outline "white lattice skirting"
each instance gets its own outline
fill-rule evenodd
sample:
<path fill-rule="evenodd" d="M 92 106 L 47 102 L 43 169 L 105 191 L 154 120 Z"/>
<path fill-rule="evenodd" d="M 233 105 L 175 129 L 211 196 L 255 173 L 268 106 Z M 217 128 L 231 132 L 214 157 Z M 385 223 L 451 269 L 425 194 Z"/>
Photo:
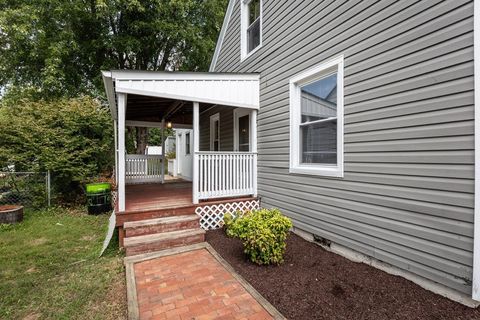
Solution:
<path fill-rule="evenodd" d="M 257 200 L 245 201 L 233 202 L 211 205 L 200 206 L 196 208 L 195 213 L 200 216 L 200 225 L 203 229 L 207 230 L 211 230 L 219 228 L 223 226 L 223 218 L 225 213 L 229 213 L 235 217 L 237 212 L 243 212 L 248 211 L 255 210 L 260 208 L 260 202 L 257 198 Z"/>
<path fill-rule="evenodd" d="M 112 207 L 115 208 L 117 200 L 117 191 L 112 191 L 111 194 L 111 199 Z"/>

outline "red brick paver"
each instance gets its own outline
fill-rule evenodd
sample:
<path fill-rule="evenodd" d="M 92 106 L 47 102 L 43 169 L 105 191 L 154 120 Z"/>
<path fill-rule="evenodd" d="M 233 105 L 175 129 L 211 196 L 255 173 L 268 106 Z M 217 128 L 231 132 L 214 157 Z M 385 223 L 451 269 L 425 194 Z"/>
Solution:
<path fill-rule="evenodd" d="M 222 265 L 205 249 L 202 249 L 153 259 L 137 263 L 134 266 L 140 319 L 177 319 L 181 320 L 224 319 L 273 319 L 270 315 Z"/>

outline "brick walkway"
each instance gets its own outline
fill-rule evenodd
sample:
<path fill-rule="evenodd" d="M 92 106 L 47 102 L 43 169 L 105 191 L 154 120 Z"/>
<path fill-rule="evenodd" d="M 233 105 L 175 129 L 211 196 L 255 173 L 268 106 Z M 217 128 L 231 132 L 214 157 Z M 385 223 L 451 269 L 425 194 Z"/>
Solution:
<path fill-rule="evenodd" d="M 210 252 L 205 249 L 191 251 L 135 263 L 134 268 L 139 315 L 140 319 L 177 319 L 181 320 L 222 319 L 257 319 L 262 320 L 273 319 L 260 303 L 214 258 Z"/>

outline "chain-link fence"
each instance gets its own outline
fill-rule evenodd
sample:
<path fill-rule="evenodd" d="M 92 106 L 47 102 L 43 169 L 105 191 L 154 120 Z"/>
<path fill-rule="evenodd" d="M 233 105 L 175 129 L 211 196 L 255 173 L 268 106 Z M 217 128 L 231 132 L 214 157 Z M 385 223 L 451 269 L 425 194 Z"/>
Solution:
<path fill-rule="evenodd" d="M 22 205 L 27 208 L 38 208 L 45 207 L 50 205 L 50 173 L 24 172 L 0 172 L 0 205 Z"/>

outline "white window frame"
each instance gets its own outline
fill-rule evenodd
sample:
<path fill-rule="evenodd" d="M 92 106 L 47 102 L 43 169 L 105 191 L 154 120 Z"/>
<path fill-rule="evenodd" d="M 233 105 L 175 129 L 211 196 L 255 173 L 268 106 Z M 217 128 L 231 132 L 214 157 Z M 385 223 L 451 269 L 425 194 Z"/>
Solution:
<path fill-rule="evenodd" d="M 215 121 L 218 121 L 218 151 L 220 151 L 220 131 L 221 133 L 220 126 L 220 114 L 218 113 L 215 114 L 210 116 L 210 151 L 214 151 L 214 137 L 215 137 L 214 133 L 215 127 L 214 125 Z"/>
<path fill-rule="evenodd" d="M 241 61 L 245 60 L 256 52 L 262 47 L 263 39 L 263 2 L 264 1 L 260 0 L 260 14 L 259 18 L 260 26 L 259 28 L 260 32 L 260 40 L 259 44 L 256 48 L 249 52 L 248 51 L 248 47 L 247 30 L 249 26 L 248 23 L 248 6 L 252 0 L 241 0 L 241 57 Z"/>
<path fill-rule="evenodd" d="M 318 65 L 290 79 L 290 160 L 289 173 L 315 175 L 334 177 L 344 177 L 344 90 L 344 57 L 341 55 Z M 337 72 L 337 165 L 321 164 L 304 164 L 300 162 L 300 151 L 301 153 L 300 138 L 301 108 L 301 87 L 311 83 L 328 75 Z"/>
<path fill-rule="evenodd" d="M 238 108 L 234 110 L 234 151 L 239 151 L 239 132 L 238 134 L 239 126 L 239 118 L 240 118 L 247 115 L 249 116 L 249 153 L 252 149 L 252 140 L 251 127 L 250 129 L 251 123 L 250 119 L 251 115 L 251 109 Z"/>

